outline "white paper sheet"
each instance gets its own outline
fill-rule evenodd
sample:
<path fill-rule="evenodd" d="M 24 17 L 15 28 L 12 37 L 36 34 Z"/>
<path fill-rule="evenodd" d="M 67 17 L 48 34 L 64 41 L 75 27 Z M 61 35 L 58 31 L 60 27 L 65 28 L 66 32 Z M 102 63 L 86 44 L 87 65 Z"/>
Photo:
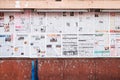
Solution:
<path fill-rule="evenodd" d="M 4 28 L 4 13 L 2 12 L 0 12 L 0 32 L 4 32 L 5 31 Z"/>
<path fill-rule="evenodd" d="M 111 34 L 110 37 L 110 52 L 111 56 L 120 56 L 120 34 Z"/>
<path fill-rule="evenodd" d="M 30 20 L 30 11 L 28 11 L 30 10 L 26 11 L 23 13 L 15 13 L 15 31 L 18 33 L 29 33 L 31 31 Z"/>
<path fill-rule="evenodd" d="M 98 34 L 104 33 L 108 33 L 109 31 L 110 26 L 109 22 L 110 18 L 109 17 L 109 13 L 95 13 L 94 16 L 95 14 L 94 18 L 95 16 L 94 24 L 95 28 L 95 32 Z"/>
<path fill-rule="evenodd" d="M 78 52 L 77 45 L 78 47 L 77 42 L 77 34 L 63 34 L 62 37 L 62 56 L 72 57 L 77 56 L 78 56 Z"/>
<path fill-rule="evenodd" d="M 30 44 L 31 48 L 30 47 L 31 57 L 44 57 L 45 55 L 45 51 L 46 53 L 45 48 L 45 35 L 39 34 L 32 34 L 31 37 L 30 41 L 31 40 Z"/>
<path fill-rule="evenodd" d="M 93 56 L 94 56 L 94 47 L 95 35 L 93 34 L 79 34 L 78 37 L 78 48 L 79 56 L 84 57 L 90 56 L 88 57 Z"/>
<path fill-rule="evenodd" d="M 95 32 L 95 25 L 94 27 L 95 22 L 94 19 L 95 21 L 94 14 L 95 13 L 79 13 L 79 22 L 78 33 L 81 34 L 94 34 Z"/>
<path fill-rule="evenodd" d="M 79 15 L 80 14 L 71 12 L 69 13 L 63 13 L 63 25 L 62 32 L 65 33 L 72 34 L 70 33 L 75 34 L 77 34 L 77 31 L 79 23 L 78 24 L 79 20 L 79 17 L 78 19 Z"/>
<path fill-rule="evenodd" d="M 46 30 L 47 33 L 61 33 L 62 31 L 63 24 L 62 21 L 63 23 L 62 13 L 46 13 L 47 21 L 46 20 L 47 25 Z"/>
<path fill-rule="evenodd" d="M 103 57 L 111 55 L 110 54 L 110 52 L 109 43 L 110 45 L 109 40 L 109 35 L 107 34 L 97 34 L 95 35 L 95 39 L 94 52 L 94 56 L 99 57 Z"/>
<path fill-rule="evenodd" d="M 0 34 L 0 57 L 12 57 L 12 56 L 14 53 L 13 38 L 13 35 L 11 34 Z"/>
<path fill-rule="evenodd" d="M 110 13 L 110 32 L 113 33 L 120 33 L 120 13 Z"/>
<path fill-rule="evenodd" d="M 61 56 L 61 35 L 59 34 L 47 34 L 46 39 L 46 56 L 49 57 L 57 57 Z"/>
<path fill-rule="evenodd" d="M 17 57 L 30 57 L 30 42 L 29 35 L 27 34 L 16 34 L 15 37 L 15 50 L 14 48 L 15 52 L 14 56 Z"/>
<path fill-rule="evenodd" d="M 46 20 L 47 20 L 46 13 L 31 13 L 31 31 L 35 33 L 45 33 L 46 31 L 46 25 L 47 27 Z"/>

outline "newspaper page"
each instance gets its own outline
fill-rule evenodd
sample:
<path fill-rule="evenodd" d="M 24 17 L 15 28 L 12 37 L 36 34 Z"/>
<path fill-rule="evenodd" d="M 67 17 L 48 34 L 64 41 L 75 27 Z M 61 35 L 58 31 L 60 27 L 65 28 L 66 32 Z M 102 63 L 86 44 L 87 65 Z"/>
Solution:
<path fill-rule="evenodd" d="M 46 57 L 60 57 L 61 55 L 61 35 L 59 34 L 47 34 L 46 39 Z"/>
<path fill-rule="evenodd" d="M 113 33 L 120 33 L 120 13 L 110 13 L 110 32 Z"/>
<path fill-rule="evenodd" d="M 30 57 L 30 48 L 29 50 L 30 46 L 29 47 L 30 43 L 29 40 L 30 42 L 29 35 L 27 34 L 16 34 L 15 37 L 15 50 L 14 48 L 15 52 L 14 56 L 17 57 Z"/>
<path fill-rule="evenodd" d="M 12 57 L 14 53 L 14 49 L 13 38 L 13 34 L 0 34 L 0 57 Z"/>
<path fill-rule="evenodd" d="M 106 57 L 110 55 L 110 52 L 109 43 L 110 45 L 109 40 L 109 35 L 107 34 L 95 34 L 95 39 L 94 52 L 94 56 L 99 57 Z"/>
<path fill-rule="evenodd" d="M 111 34 L 110 37 L 110 53 L 111 55 L 109 56 L 117 57 L 115 56 L 120 56 L 120 34 Z"/>
<path fill-rule="evenodd" d="M 63 34 L 62 37 L 62 56 L 71 57 L 75 57 L 76 56 L 77 58 L 78 54 L 78 50 L 77 46 L 78 48 L 77 39 L 77 34 Z"/>
<path fill-rule="evenodd" d="M 15 32 L 20 33 L 29 33 L 31 31 L 30 22 L 30 11 L 29 10 L 24 12 L 19 13 L 15 13 Z"/>
<path fill-rule="evenodd" d="M 95 33 L 100 34 L 102 33 L 107 34 L 109 33 L 110 23 L 109 25 L 110 18 L 109 17 L 109 13 L 95 13 L 94 16 L 95 18 L 94 23 L 95 29 Z"/>
<path fill-rule="evenodd" d="M 95 25 L 94 27 L 95 22 L 94 13 L 79 13 L 79 21 L 78 34 L 94 34 L 95 32 Z"/>
<path fill-rule="evenodd" d="M 46 13 L 42 12 L 41 13 L 39 12 L 34 12 L 36 13 L 31 13 L 31 32 L 38 33 L 45 33 L 46 31 L 47 22 L 45 21 L 47 20 Z"/>
<path fill-rule="evenodd" d="M 95 35 L 93 34 L 79 34 L 78 37 L 78 48 L 79 56 L 82 57 L 93 57 L 94 55 L 94 47 Z"/>
<path fill-rule="evenodd" d="M 30 44 L 31 48 L 30 46 L 31 57 L 45 57 L 45 51 L 46 53 L 45 48 L 45 35 L 41 34 L 31 34 L 31 40 Z"/>

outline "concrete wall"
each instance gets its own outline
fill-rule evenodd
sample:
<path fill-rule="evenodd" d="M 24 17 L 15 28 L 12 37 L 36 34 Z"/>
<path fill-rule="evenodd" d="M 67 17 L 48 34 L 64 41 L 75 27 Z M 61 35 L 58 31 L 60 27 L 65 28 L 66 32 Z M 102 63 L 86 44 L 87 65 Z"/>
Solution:
<path fill-rule="evenodd" d="M 38 59 L 38 79 L 41 80 L 120 80 L 120 59 L 108 58 L 102 58 L 96 59 L 98 58 L 92 59 L 93 58 L 89 59 L 87 58 L 86 60 L 85 58 L 79 59 L 59 59 L 56 58 L 52 59 Z M 0 59 L 0 80 L 31 80 L 31 64 L 32 59 Z M 33 60 L 35 60 L 34 58 Z"/>
<path fill-rule="evenodd" d="M 63 0 L 59 2 L 57 2 L 54 0 L 0 0 L 0 8 L 5 8 L 3 9 L 8 8 L 32 8 L 47 9 L 79 9 L 94 8 L 109 9 L 119 9 L 120 7 L 120 0 Z"/>

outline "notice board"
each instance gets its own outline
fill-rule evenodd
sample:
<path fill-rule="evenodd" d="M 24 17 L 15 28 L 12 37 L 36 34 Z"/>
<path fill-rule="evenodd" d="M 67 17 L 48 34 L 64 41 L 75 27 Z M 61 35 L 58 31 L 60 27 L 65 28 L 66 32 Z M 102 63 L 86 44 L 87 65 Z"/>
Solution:
<path fill-rule="evenodd" d="M 6 13 L 0 12 L 0 58 L 9 57 L 18 57 L 39 58 L 47 58 L 51 57 L 58 58 L 67 58 L 72 57 L 76 58 L 89 57 L 120 57 L 120 13 L 107 13 L 89 12 L 85 13 L 79 12 L 53 12 L 55 13 L 49 12 L 33 12 L 29 10 L 28 11 L 16 13 Z"/>

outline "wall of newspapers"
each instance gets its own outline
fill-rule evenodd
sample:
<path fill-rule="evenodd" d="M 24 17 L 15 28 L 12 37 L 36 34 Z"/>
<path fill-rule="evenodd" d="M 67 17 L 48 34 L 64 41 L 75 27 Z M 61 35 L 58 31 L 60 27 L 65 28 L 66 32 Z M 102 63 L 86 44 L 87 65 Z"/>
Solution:
<path fill-rule="evenodd" d="M 77 12 L 62 12 L 56 13 L 58 12 L 50 13 L 51 12 L 45 13 L 41 13 L 33 12 L 28 10 L 23 13 L 6 13 L 0 12 L 0 58 L 9 57 L 21 57 L 38 58 L 42 58 L 53 57 L 57 58 L 62 57 L 62 58 L 67 57 L 67 58 L 72 57 L 78 58 L 85 57 L 120 57 L 120 13 L 105 13 L 89 12 L 85 13 Z"/>

